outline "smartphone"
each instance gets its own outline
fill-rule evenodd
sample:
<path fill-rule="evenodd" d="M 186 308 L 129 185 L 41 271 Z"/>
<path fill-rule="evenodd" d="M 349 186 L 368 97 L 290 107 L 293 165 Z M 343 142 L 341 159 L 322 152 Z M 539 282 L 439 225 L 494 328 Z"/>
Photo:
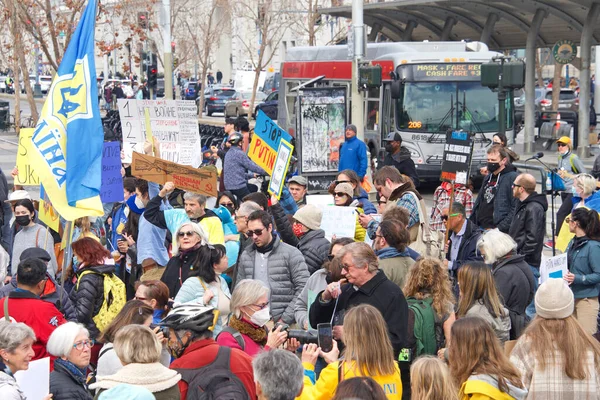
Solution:
<path fill-rule="evenodd" d="M 333 348 L 332 324 L 328 323 L 322 323 L 317 325 L 318 339 L 318 344 L 322 351 L 327 353 L 331 351 Z"/>

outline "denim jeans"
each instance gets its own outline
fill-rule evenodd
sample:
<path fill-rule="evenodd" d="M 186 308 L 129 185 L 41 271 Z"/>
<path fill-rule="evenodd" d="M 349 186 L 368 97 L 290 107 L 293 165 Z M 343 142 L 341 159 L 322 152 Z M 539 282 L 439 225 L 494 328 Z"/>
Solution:
<path fill-rule="evenodd" d="M 533 274 L 535 283 L 534 286 L 534 297 L 536 292 L 539 285 L 539 283 L 540 273 L 539 268 L 529 265 Z M 533 299 L 532 301 L 528 306 L 526 309 L 526 313 L 529 318 L 532 319 L 535 315 L 536 311 L 534 301 Z"/>

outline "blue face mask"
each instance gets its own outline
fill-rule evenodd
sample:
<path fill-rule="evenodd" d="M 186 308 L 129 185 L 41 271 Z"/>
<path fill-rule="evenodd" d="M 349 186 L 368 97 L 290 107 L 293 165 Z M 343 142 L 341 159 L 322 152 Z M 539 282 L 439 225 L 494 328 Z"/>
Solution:
<path fill-rule="evenodd" d="M 576 188 L 577 187 L 573 186 L 571 188 L 571 193 L 575 196 L 579 197 L 581 196 L 577 193 Z"/>

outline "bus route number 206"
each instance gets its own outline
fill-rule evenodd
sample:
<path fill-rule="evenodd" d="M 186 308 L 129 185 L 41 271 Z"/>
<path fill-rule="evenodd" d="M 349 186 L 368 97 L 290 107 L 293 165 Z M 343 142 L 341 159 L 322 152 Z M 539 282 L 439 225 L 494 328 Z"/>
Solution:
<path fill-rule="evenodd" d="M 422 127 L 422 122 L 420 121 L 409 121 L 408 124 L 408 128 L 411 129 L 421 129 Z"/>

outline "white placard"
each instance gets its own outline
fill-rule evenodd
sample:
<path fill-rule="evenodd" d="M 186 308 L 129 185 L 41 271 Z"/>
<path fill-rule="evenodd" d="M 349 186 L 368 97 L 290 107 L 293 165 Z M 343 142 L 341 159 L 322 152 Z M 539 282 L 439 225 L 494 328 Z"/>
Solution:
<path fill-rule="evenodd" d="M 194 101 L 188 100 L 150 100 L 118 99 L 118 104 L 123 136 L 125 158 L 123 159 L 123 163 L 130 163 L 133 151 L 143 152 L 143 144 L 146 139 L 146 109 L 148 113 L 153 137 L 158 141 L 161 158 L 175 163 L 197 167 L 201 164 L 202 158 L 197 112 L 197 107 Z"/>
<path fill-rule="evenodd" d="M 312 204 L 317 206 L 321 208 L 323 208 L 327 206 L 333 206 L 334 204 L 334 197 L 331 195 L 326 194 L 328 195 L 307 195 L 306 198 L 306 204 Z"/>
<path fill-rule="evenodd" d="M 50 357 L 47 357 L 42 359 L 31 361 L 27 370 L 23 371 L 19 371 L 15 373 L 15 377 L 20 389 L 24 394 L 26 399 L 40 400 L 49 394 Z"/>
<path fill-rule="evenodd" d="M 568 271 L 568 263 L 567 254 L 565 253 L 547 259 L 541 263 L 540 270 L 540 284 L 545 282 L 548 278 L 563 278 Z"/>
<path fill-rule="evenodd" d="M 356 227 L 356 217 L 357 215 L 355 207 L 327 206 L 323 206 L 323 214 L 321 223 L 321 227 L 325 232 L 325 237 L 331 241 L 333 234 L 338 238 L 345 237 L 354 238 Z"/>

